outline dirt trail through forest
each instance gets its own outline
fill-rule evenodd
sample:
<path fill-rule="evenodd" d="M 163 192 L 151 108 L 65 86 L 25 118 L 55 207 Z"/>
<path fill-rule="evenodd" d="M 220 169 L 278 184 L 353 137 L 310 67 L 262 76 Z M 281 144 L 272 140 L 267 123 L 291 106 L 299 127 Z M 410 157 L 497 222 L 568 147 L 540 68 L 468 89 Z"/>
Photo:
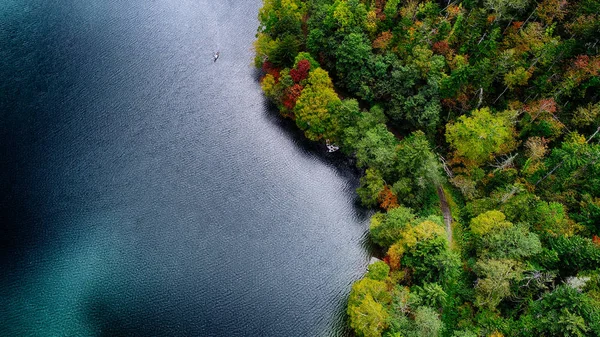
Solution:
<path fill-rule="evenodd" d="M 437 193 L 440 200 L 440 205 L 443 215 L 444 221 L 446 228 L 447 236 L 449 244 L 452 245 L 452 217 L 449 205 L 445 195 L 444 188 L 440 185 L 436 187 Z"/>

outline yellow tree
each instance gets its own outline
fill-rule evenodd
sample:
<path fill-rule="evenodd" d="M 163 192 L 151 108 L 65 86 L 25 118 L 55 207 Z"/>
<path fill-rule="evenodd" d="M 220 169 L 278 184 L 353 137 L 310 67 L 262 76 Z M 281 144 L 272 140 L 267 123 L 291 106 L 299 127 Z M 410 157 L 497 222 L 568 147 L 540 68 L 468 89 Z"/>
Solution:
<path fill-rule="evenodd" d="M 321 68 L 318 68 L 311 71 L 308 78 L 307 83 L 296 103 L 294 110 L 297 124 L 305 133 L 306 137 L 312 140 L 318 140 L 322 138 L 330 139 L 335 138 L 338 132 L 338 121 L 332 113 L 337 105 L 341 104 L 341 101 L 333 89 L 333 85 L 331 79 L 326 71 Z"/>
<path fill-rule="evenodd" d="M 458 157 L 461 157 L 467 166 L 477 166 L 482 164 L 489 160 L 493 155 L 500 154 L 510 151 L 515 146 L 514 131 L 512 123 L 512 112 L 508 111 L 494 115 L 489 108 L 481 108 L 473 111 L 470 117 L 462 116 L 456 122 L 448 124 L 446 130 L 446 139 L 455 152 Z"/>

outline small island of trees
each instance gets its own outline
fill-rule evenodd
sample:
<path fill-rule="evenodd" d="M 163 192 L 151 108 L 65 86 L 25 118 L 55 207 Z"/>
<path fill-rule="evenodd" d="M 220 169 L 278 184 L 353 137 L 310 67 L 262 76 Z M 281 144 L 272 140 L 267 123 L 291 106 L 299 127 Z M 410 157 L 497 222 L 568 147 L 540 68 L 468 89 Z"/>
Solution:
<path fill-rule="evenodd" d="M 457 0 L 453 1 L 381 0 L 265 0 L 259 16 L 255 63 L 265 72 L 260 82 L 266 96 L 277 106 L 283 116 L 293 119 L 309 140 L 337 145 L 363 172 L 357 193 L 364 206 L 380 209 L 370 221 L 370 237 L 385 253 L 383 260 L 370 265 L 364 278 L 353 285 L 347 304 L 349 323 L 357 336 L 415 337 L 420 336 L 600 336 L 600 2 L 596 0 Z"/>

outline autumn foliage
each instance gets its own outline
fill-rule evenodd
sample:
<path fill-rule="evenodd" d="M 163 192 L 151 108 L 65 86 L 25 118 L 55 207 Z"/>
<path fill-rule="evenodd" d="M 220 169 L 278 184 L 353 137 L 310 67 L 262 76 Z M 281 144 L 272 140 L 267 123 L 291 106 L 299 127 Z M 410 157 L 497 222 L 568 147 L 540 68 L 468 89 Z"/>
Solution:
<path fill-rule="evenodd" d="M 362 1 L 332 0 L 264 0 L 254 62 L 266 73 L 260 84 L 266 96 L 312 140 L 338 146 L 342 153 L 353 157 L 363 173 L 357 193 L 364 207 L 380 207 L 369 224 L 369 241 L 381 248 L 375 250 L 391 268 L 379 273 L 370 272 L 353 287 L 348 304 L 349 322 L 357 336 L 445 336 L 600 336 L 600 163 L 600 42 L 600 3 L 596 0 L 544 0 L 422 1 L 382 0 Z M 439 187 L 446 189 L 450 214 L 440 211 Z"/>
<path fill-rule="evenodd" d="M 285 94 L 282 100 L 282 104 L 289 110 L 293 110 L 295 106 L 296 102 L 300 96 L 302 92 L 303 87 L 299 84 L 295 84 L 285 90 Z"/>
<path fill-rule="evenodd" d="M 279 69 L 272 64 L 271 62 L 267 61 L 265 61 L 262 66 L 262 69 L 265 74 L 269 74 L 273 76 L 276 82 L 279 80 L 280 76 L 280 69 Z"/>
<path fill-rule="evenodd" d="M 393 193 L 389 187 L 389 186 L 385 185 L 382 191 L 380 192 L 378 200 L 380 203 L 380 207 L 383 209 L 388 210 L 399 206 L 397 196 Z"/>
<path fill-rule="evenodd" d="M 310 68 L 310 62 L 306 60 L 300 60 L 297 65 L 297 67 L 290 70 L 290 75 L 292 79 L 295 83 L 298 83 L 303 80 L 307 78 Z"/>
<path fill-rule="evenodd" d="M 447 55 L 449 53 L 450 49 L 449 44 L 445 41 L 438 41 L 433 44 L 432 49 L 433 52 L 436 53 L 443 55 Z"/>
<path fill-rule="evenodd" d="M 384 32 L 383 32 L 374 40 L 372 44 L 373 48 L 378 49 L 386 49 L 391 41 L 393 37 L 393 35 L 390 31 L 386 31 Z"/>
<path fill-rule="evenodd" d="M 541 115 L 545 113 L 554 114 L 557 112 L 557 106 L 555 100 L 552 98 L 545 99 L 541 99 L 533 102 L 525 106 L 525 111 L 527 111 L 534 119 Z"/>

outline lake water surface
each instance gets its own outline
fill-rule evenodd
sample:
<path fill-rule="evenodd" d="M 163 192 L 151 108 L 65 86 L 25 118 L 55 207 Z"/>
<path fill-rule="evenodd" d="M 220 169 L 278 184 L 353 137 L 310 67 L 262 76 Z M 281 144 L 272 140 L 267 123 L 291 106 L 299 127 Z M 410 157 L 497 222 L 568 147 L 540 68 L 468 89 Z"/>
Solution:
<path fill-rule="evenodd" d="M 277 116 L 263 99 L 252 64 L 252 49 L 260 1 L 156 0 L 2 0 L 0 8 L 0 336 L 317 336 L 346 335 L 344 307 L 351 283 L 363 274 L 368 260 L 365 238 L 367 215 L 355 206 L 356 173 L 337 155 L 326 154 L 323 147 L 303 142 L 296 130 Z M 219 49 L 222 57 L 213 64 L 212 53 Z"/>

